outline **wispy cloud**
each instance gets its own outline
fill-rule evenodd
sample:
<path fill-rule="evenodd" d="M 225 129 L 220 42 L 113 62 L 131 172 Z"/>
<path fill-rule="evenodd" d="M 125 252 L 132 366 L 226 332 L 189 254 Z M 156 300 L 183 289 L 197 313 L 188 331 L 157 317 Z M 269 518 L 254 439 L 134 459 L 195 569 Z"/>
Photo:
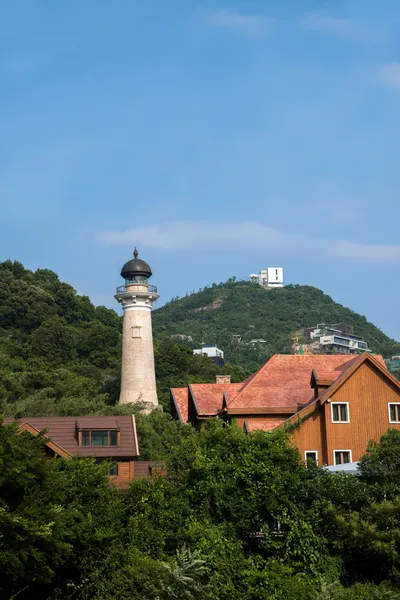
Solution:
<path fill-rule="evenodd" d="M 400 62 L 394 62 L 387 65 L 382 66 L 379 72 L 379 76 L 382 81 L 386 84 L 393 87 L 400 89 Z"/>
<path fill-rule="evenodd" d="M 341 242 L 332 243 L 329 247 L 329 254 L 334 257 L 361 260 L 367 260 L 389 262 L 400 262 L 400 245 L 374 244 L 361 244 L 343 241 Z"/>
<path fill-rule="evenodd" d="M 251 35 L 259 35 L 265 32 L 268 27 L 271 23 L 271 20 L 261 14 L 250 15 L 231 11 L 221 10 L 211 13 L 207 20 L 211 27 L 235 30 Z"/>
<path fill-rule="evenodd" d="M 259 250 L 274 247 L 284 254 L 315 257 L 316 253 L 320 256 L 325 256 L 339 259 L 366 260 L 386 262 L 400 262 L 400 245 L 376 244 L 363 244 L 342 240 L 323 240 L 306 236 L 289 234 L 256 222 L 236 222 L 214 223 L 191 221 L 176 221 L 168 223 L 136 228 L 123 231 L 108 231 L 100 233 L 96 236 L 96 242 L 105 245 L 122 245 L 131 246 L 135 245 L 162 250 L 199 250 L 205 247 L 211 250 L 223 248 L 228 250 L 241 248 L 246 249 Z"/>
<path fill-rule="evenodd" d="M 106 231 L 97 236 L 97 242 L 108 245 L 128 245 L 137 244 L 143 246 L 169 250 L 184 249 L 190 248 L 197 249 L 203 248 L 205 243 L 208 247 L 216 248 L 222 246 L 233 249 L 239 246 L 247 248 L 254 248 L 271 245 L 285 245 L 295 242 L 292 238 L 275 229 L 254 222 L 232 223 L 212 223 L 192 221 L 174 221 L 166 224 L 135 228 L 125 231 Z"/>
<path fill-rule="evenodd" d="M 357 23 L 349 19 L 334 17 L 324 13 L 311 13 L 303 18 L 301 22 L 304 27 L 309 30 L 324 33 L 338 37 L 355 40 L 363 40 L 371 38 L 371 32 Z"/>

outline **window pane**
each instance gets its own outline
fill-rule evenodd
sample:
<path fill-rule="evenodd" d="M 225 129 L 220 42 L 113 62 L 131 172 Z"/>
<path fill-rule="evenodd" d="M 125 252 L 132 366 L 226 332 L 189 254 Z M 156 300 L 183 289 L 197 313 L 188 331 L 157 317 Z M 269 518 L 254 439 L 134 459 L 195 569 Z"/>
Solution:
<path fill-rule="evenodd" d="M 306 462 L 307 464 L 310 463 L 316 464 L 317 462 L 317 457 L 316 452 L 312 452 L 306 452 Z"/>
<path fill-rule="evenodd" d="M 118 464 L 114 464 L 116 465 L 111 466 L 109 470 L 109 475 L 112 476 L 118 476 Z"/>
<path fill-rule="evenodd" d="M 333 421 L 339 421 L 339 406 L 337 404 L 333 404 Z"/>
<path fill-rule="evenodd" d="M 94 446 L 108 446 L 108 431 L 92 431 L 92 437 L 91 441 L 92 441 L 91 445 Z"/>
<path fill-rule="evenodd" d="M 390 407 L 390 420 L 392 421 L 399 422 L 400 420 L 399 418 L 400 414 L 400 405 L 396 404 L 391 404 Z"/>
<path fill-rule="evenodd" d="M 350 452 L 347 451 L 342 453 L 343 457 L 343 464 L 345 463 L 349 463 L 350 461 Z"/>
<path fill-rule="evenodd" d="M 335 452 L 335 464 L 337 465 L 342 464 L 342 459 L 341 452 Z"/>
<path fill-rule="evenodd" d="M 345 404 L 341 404 L 340 407 L 340 420 L 343 421 L 347 421 L 347 405 Z"/>
<path fill-rule="evenodd" d="M 88 431 L 82 431 L 82 446 L 89 446 L 90 444 L 90 432 Z"/>
<path fill-rule="evenodd" d="M 109 434 L 110 438 L 109 441 L 109 445 L 112 446 L 116 446 L 117 444 L 117 431 L 110 431 Z"/>

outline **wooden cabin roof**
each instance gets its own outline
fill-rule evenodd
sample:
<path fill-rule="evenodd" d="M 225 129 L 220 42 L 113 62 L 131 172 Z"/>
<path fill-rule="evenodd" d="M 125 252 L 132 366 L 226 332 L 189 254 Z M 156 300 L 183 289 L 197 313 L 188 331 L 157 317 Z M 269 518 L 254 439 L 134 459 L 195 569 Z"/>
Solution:
<path fill-rule="evenodd" d="M 93 417 L 25 417 L 17 420 L 20 429 L 30 431 L 34 434 L 43 431 L 45 436 L 68 454 L 75 457 L 132 458 L 139 456 L 139 452 L 135 420 L 133 415 L 111 417 L 107 416 Z M 119 446 L 79 446 L 79 430 L 117 430 L 119 434 Z M 9 424 L 14 419 L 5 419 L 4 423 Z"/>

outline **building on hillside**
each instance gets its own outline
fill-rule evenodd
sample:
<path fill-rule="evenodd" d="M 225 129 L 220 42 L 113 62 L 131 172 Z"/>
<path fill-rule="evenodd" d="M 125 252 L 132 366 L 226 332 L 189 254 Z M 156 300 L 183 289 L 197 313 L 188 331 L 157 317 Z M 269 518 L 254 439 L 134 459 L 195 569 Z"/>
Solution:
<path fill-rule="evenodd" d="M 152 271 L 149 265 L 138 257 L 138 252 L 135 247 L 134 258 L 130 260 L 122 267 L 121 274 L 125 281 L 125 285 L 119 286 L 115 297 L 122 306 L 123 310 L 123 330 L 120 404 L 130 403 L 139 404 L 143 407 L 143 412 L 149 412 L 158 406 L 158 400 L 156 386 L 153 342 L 151 312 L 153 303 L 159 298 L 156 287 L 148 284 L 148 280 L 152 275 Z"/>
<path fill-rule="evenodd" d="M 98 461 L 110 461 L 110 468 L 109 472 L 110 480 L 119 487 L 126 487 L 132 479 L 150 476 L 156 470 L 162 468 L 159 462 L 138 462 L 139 448 L 136 430 L 135 416 L 110 416 L 89 417 L 27 417 L 17 420 L 19 433 L 28 432 L 35 436 L 42 432 L 45 440 L 45 449 L 50 457 L 75 458 L 93 457 Z M 5 419 L 4 424 L 13 423 L 13 419 Z"/>
<path fill-rule="evenodd" d="M 257 283 L 262 286 L 268 288 L 279 288 L 284 287 L 283 268 L 281 267 L 269 267 L 266 269 L 262 270 L 257 274 L 251 274 L 250 279 L 252 282 Z"/>
<path fill-rule="evenodd" d="M 256 346 L 260 344 L 266 344 L 267 342 L 267 340 L 260 338 L 256 339 L 251 339 L 248 343 L 250 344 L 248 345 Z"/>
<path fill-rule="evenodd" d="M 218 348 L 214 345 L 203 345 L 203 347 L 199 349 L 194 349 L 192 353 L 202 355 L 209 357 L 213 363 L 219 366 L 224 366 L 224 352 Z"/>
<path fill-rule="evenodd" d="M 354 330 L 352 325 L 342 323 L 330 325 L 320 324 L 312 328 L 306 328 L 301 331 L 305 338 L 310 341 L 310 345 L 315 353 L 331 354 L 332 353 L 353 354 L 365 352 L 369 351 L 367 342 L 361 337 L 354 334 Z"/>
<path fill-rule="evenodd" d="M 258 430 L 268 431 L 280 426 L 298 423 L 291 435 L 304 459 L 314 460 L 319 464 L 331 465 L 358 461 L 365 451 L 370 439 L 377 440 L 391 427 L 400 429 L 400 383 L 388 370 L 382 357 L 365 353 L 354 357 L 343 355 L 275 355 L 256 373 L 241 383 L 220 382 L 213 384 L 192 384 L 187 387 L 171 389 L 172 411 L 182 422 L 200 426 L 203 421 L 213 417 L 219 417 L 229 421 L 235 421 L 249 433 Z"/>
<path fill-rule="evenodd" d="M 398 378 L 400 378 L 400 355 L 395 355 L 397 356 L 392 356 L 391 359 L 388 359 L 385 361 L 388 368 L 390 372 Z"/>

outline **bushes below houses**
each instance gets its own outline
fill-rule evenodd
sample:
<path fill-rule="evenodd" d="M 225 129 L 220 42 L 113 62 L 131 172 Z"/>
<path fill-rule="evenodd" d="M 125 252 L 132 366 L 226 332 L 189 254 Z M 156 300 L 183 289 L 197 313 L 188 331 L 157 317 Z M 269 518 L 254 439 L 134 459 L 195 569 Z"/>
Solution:
<path fill-rule="evenodd" d="M 168 450 L 168 476 L 150 481 L 135 481 L 127 491 L 117 491 L 107 483 L 106 467 L 89 460 L 48 460 L 43 453 L 43 442 L 27 433 L 19 435 L 14 425 L 0 427 L 0 593 L 2 598 L 49 600 L 136 600 L 202 599 L 213 600 L 397 600 L 400 580 L 400 487 L 393 484 L 384 500 L 375 484 L 391 470 L 390 457 L 400 455 L 400 433 L 391 431 L 376 445 L 371 446 L 362 463 L 361 477 L 333 474 L 317 468 L 305 468 L 283 431 L 247 435 L 237 428 L 217 421 L 210 421 L 199 434 L 188 426 L 179 426 L 184 432 Z"/>

